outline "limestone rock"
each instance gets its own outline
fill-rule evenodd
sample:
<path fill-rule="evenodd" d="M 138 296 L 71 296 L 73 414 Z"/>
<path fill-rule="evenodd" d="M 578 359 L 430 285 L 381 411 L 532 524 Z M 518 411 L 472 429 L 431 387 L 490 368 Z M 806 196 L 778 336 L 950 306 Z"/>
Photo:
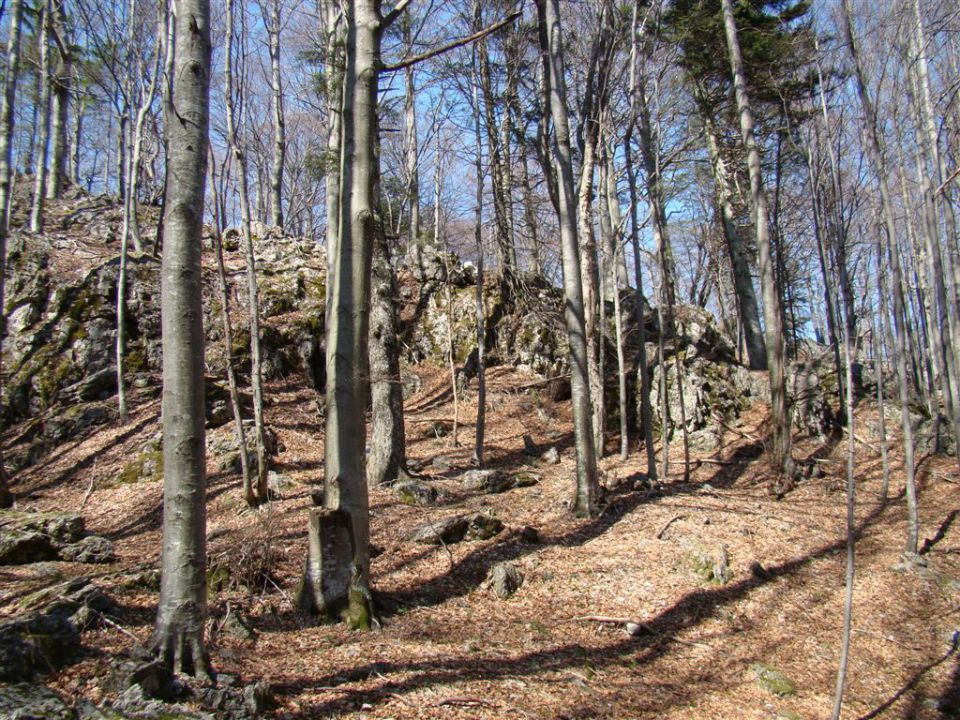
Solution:
<path fill-rule="evenodd" d="M 0 685 L 0 716 L 9 720 L 75 720 L 77 714 L 58 695 L 44 685 L 25 683 L 18 683 L 11 685 Z"/>
<path fill-rule="evenodd" d="M 23 531 L 15 529 L 8 530 L 0 528 L 0 565 L 19 565 L 56 559 L 58 553 L 51 543 L 49 536 L 35 531 Z"/>
<path fill-rule="evenodd" d="M 408 539 L 414 543 L 435 545 L 459 543 L 465 536 L 470 523 L 465 516 L 453 516 L 444 519 L 427 523 L 413 532 Z"/>
<path fill-rule="evenodd" d="M 524 577 L 517 565 L 511 562 L 500 562 L 493 566 L 491 570 L 489 579 L 490 587 L 496 596 L 501 599 L 507 599 L 517 592 L 523 583 Z"/>
<path fill-rule="evenodd" d="M 511 479 L 502 471 L 497 469 L 471 469 L 466 472 L 460 477 L 460 481 L 464 488 L 468 490 L 480 491 L 486 493 L 492 494 L 504 492 L 512 487 Z"/>
<path fill-rule="evenodd" d="M 547 465 L 555 465 L 560 463 L 560 454 L 556 446 L 552 446 L 540 455 L 540 460 L 541 462 Z"/>
<path fill-rule="evenodd" d="M 438 494 L 435 488 L 424 483 L 411 480 L 398 483 L 394 485 L 394 489 L 403 503 L 410 505 L 418 505 L 422 506 L 429 505 L 435 502 Z"/>
<path fill-rule="evenodd" d="M 113 543 L 106 538 L 100 536 L 93 535 L 83 538 L 75 543 L 67 545 L 60 549 L 60 555 L 62 559 L 75 562 L 86 563 L 105 563 L 112 562 L 115 558 Z"/>

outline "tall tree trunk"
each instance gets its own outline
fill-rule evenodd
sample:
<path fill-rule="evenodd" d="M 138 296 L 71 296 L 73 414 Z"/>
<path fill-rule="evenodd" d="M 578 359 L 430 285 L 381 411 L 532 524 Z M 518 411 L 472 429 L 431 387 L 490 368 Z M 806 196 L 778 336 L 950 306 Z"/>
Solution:
<path fill-rule="evenodd" d="M 40 27 L 38 51 L 40 58 L 41 93 L 40 100 L 40 130 L 38 140 L 37 165 L 35 175 L 35 182 L 30 221 L 30 232 L 38 233 L 42 230 L 46 183 L 50 124 L 50 91 L 51 87 L 49 33 L 51 2 L 46 0 L 40 12 L 38 22 Z"/>
<path fill-rule="evenodd" d="M 880 193 L 883 219 L 887 238 L 887 251 L 892 275 L 894 331 L 904 450 L 904 470 L 906 478 L 906 495 L 908 510 L 908 529 L 905 551 L 908 556 L 916 556 L 918 548 L 919 524 L 915 478 L 914 443 L 909 411 L 910 407 L 907 368 L 907 351 L 905 326 L 905 308 L 901 268 L 893 207 L 887 181 L 887 167 L 881 146 L 877 115 L 871 97 L 859 52 L 859 46 L 853 28 L 853 14 L 851 0 L 843 0 L 844 24 L 848 49 L 855 66 L 858 97 L 861 106 L 867 153 L 877 179 Z"/>
<path fill-rule="evenodd" d="M 281 28 L 281 0 L 271 0 L 268 17 L 264 7 L 264 20 L 268 35 L 268 49 L 271 67 L 271 97 L 273 116 L 273 127 L 274 131 L 269 193 L 270 224 L 282 228 L 284 220 L 282 203 L 283 195 L 283 183 L 286 149 L 285 114 L 281 66 L 280 62 L 281 48 L 280 32 Z"/>
<path fill-rule="evenodd" d="M 404 128 L 404 146 L 407 180 L 407 198 L 410 212 L 409 251 L 413 267 L 422 271 L 422 261 L 420 241 L 419 147 L 416 108 L 416 88 L 414 66 L 405 67 Z M 408 53 L 412 51 L 412 21 L 409 16 L 404 16 L 403 25 L 404 43 Z"/>
<path fill-rule="evenodd" d="M 763 188 L 760 154 L 754 133 L 754 125 L 731 0 L 722 0 L 725 30 L 740 120 L 742 139 L 747 152 L 747 162 L 751 186 L 751 204 L 754 223 L 764 309 L 765 335 L 771 398 L 771 415 L 773 440 L 772 453 L 774 466 L 788 485 L 792 480 L 791 439 L 790 434 L 791 426 L 786 391 L 783 321 L 770 247 L 766 196 Z"/>
<path fill-rule="evenodd" d="M 58 198 L 68 183 L 68 144 L 67 139 L 69 119 L 69 103 L 73 72 L 73 52 L 71 46 L 71 39 L 68 34 L 64 2 L 55 2 L 51 19 L 52 25 L 51 30 L 57 45 L 58 55 L 57 66 L 51 78 L 53 99 L 51 136 L 52 142 L 50 164 L 46 189 L 47 198 Z"/>
<path fill-rule="evenodd" d="M 219 297 L 221 309 L 220 316 L 223 334 L 224 352 L 231 408 L 234 421 L 234 428 L 241 468 L 242 487 L 245 500 L 249 506 L 256 504 L 256 500 L 251 476 L 249 457 L 237 380 L 234 368 L 233 345 L 233 330 L 230 315 L 230 294 L 227 281 L 222 242 L 224 227 L 222 221 L 223 215 L 217 197 L 217 187 L 215 171 L 215 158 L 211 149 L 209 161 L 210 183 L 214 193 L 213 209 L 214 213 L 214 232 L 212 238 L 216 260 Z"/>
<path fill-rule="evenodd" d="M 162 308 L 164 497 L 161 590 L 152 647 L 166 667 L 172 671 L 209 676 L 209 661 L 203 644 L 206 609 L 206 511 L 203 312 L 201 289 L 201 240 L 207 164 L 211 49 L 208 0 L 174 0 L 176 49 L 172 94 L 165 108 L 169 155 L 168 188 L 161 279 Z"/>
<path fill-rule="evenodd" d="M 638 12 L 635 4 L 632 18 L 629 81 L 630 116 L 623 145 L 623 149 L 627 174 L 630 206 L 631 240 L 635 277 L 634 320 L 638 329 L 638 366 L 641 422 L 641 434 L 644 443 L 647 460 L 647 476 L 655 479 L 657 475 L 655 452 L 653 440 L 652 411 L 650 400 L 651 387 L 646 352 L 646 338 L 642 268 L 640 252 L 637 181 L 632 152 L 632 137 L 637 121 L 637 82 Z"/>
<path fill-rule="evenodd" d="M 558 0 L 537 0 L 541 48 L 544 65 L 544 82 L 548 87 L 550 112 L 554 126 L 552 149 L 556 178 L 558 217 L 560 228 L 565 304 L 565 319 L 570 349 L 572 407 L 577 458 L 577 485 L 573 511 L 578 516 L 589 517 L 596 514 L 599 488 L 595 445 L 591 422 L 592 407 L 587 369 L 586 331 L 580 261 L 580 251 L 577 233 L 575 195 L 567 114 L 563 44 Z"/>
<path fill-rule="evenodd" d="M 326 413 L 324 511 L 311 515 L 311 539 L 300 602 L 303 608 L 331 617 L 342 617 L 353 627 L 368 627 L 374 622 L 369 580 L 369 507 L 365 462 L 365 408 L 369 391 L 368 353 L 371 258 L 376 229 L 375 187 L 378 172 L 375 146 L 377 131 L 377 85 L 380 50 L 379 0 L 351 0 L 347 7 L 346 65 L 344 73 L 339 231 L 329 281 L 330 301 L 327 305 L 327 408 Z M 339 542 L 322 543 L 323 536 L 334 531 Z"/>
<path fill-rule="evenodd" d="M 483 298 L 484 280 L 484 251 L 482 242 L 483 224 L 483 193 L 484 187 L 483 146 L 480 112 L 479 85 L 477 69 L 477 53 L 474 45 L 472 56 L 471 74 L 472 86 L 474 136 L 476 144 L 475 168 L 476 182 L 474 217 L 474 241 L 477 259 L 477 278 L 475 302 L 476 308 L 476 332 L 478 371 L 477 400 L 477 411 L 475 423 L 474 463 L 479 467 L 483 467 L 484 451 L 486 388 L 485 361 L 485 342 L 486 338 L 485 311 Z M 524 173 L 526 173 L 524 157 Z"/>
<path fill-rule="evenodd" d="M 81 183 L 80 168 L 81 150 L 83 134 L 83 121 L 87 105 L 87 95 L 83 93 L 75 104 L 74 102 L 73 125 L 71 132 L 71 144 L 69 156 L 69 172 L 71 180 L 74 184 L 79 186 Z"/>
<path fill-rule="evenodd" d="M 12 150 L 15 120 L 14 113 L 17 81 L 20 59 L 20 39 L 22 12 L 22 0 L 12 0 L 10 8 L 10 23 L 7 40 L 6 72 L 4 78 L 4 91 L 0 108 L 0 309 L 5 308 L 5 293 L 7 258 L 8 222 L 12 191 Z M 0 445 L 0 509 L 12 506 L 14 498 L 8 487 L 8 479 L 3 460 L 2 447 Z M 2 358 L 2 343 L 6 336 L 6 312 L 0 312 L 0 358 Z M 0 397 L 2 397 L 2 384 L 3 372 L 0 366 Z M 3 413 L 0 411 L 0 430 L 2 430 Z"/>

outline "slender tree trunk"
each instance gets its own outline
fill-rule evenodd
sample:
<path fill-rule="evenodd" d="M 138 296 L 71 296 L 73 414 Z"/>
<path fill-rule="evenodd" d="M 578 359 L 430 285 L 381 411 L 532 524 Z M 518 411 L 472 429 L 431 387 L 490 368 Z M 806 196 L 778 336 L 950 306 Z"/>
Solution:
<path fill-rule="evenodd" d="M 477 53 L 474 45 L 472 56 L 472 86 L 474 137 L 477 147 L 475 160 L 476 187 L 474 217 L 474 238 L 477 260 L 476 309 L 476 334 L 478 361 L 477 412 L 475 426 L 474 463 L 479 467 L 483 467 L 484 451 L 486 389 L 485 366 L 485 341 L 486 337 L 485 312 L 483 297 L 484 281 L 484 253 L 482 237 L 484 175 L 483 160 L 483 141 L 480 114 L 479 84 L 477 73 Z"/>
<path fill-rule="evenodd" d="M 22 12 L 22 0 L 11 0 L 10 13 L 10 23 L 7 40 L 6 72 L 4 78 L 4 91 L 0 109 L 0 308 L 5 308 L 5 296 L 7 257 L 8 223 L 12 192 L 12 150 L 15 120 L 14 115 L 16 88 L 20 59 L 20 39 Z M 13 506 L 14 498 L 8 487 L 8 479 L 3 460 L 2 447 L 0 445 L 0 509 Z M 6 336 L 6 312 L 0 312 L 0 358 L 2 358 L 2 344 Z M 2 397 L 2 383 L 3 373 L 0 367 L 0 397 Z M 3 413 L 0 411 L 0 432 L 3 428 Z"/>
<path fill-rule="evenodd" d="M 39 233 L 42 229 L 46 183 L 51 109 L 50 104 L 50 91 L 51 87 L 49 33 L 51 1 L 46 0 L 40 13 L 38 22 L 40 27 L 38 51 L 40 58 L 41 93 L 40 98 L 40 129 L 38 141 L 37 163 L 33 199 L 30 220 L 30 232 Z"/>
<path fill-rule="evenodd" d="M 751 203 L 754 222 L 764 309 L 765 338 L 771 397 L 771 415 L 773 440 L 772 459 L 775 467 L 785 483 L 792 483 L 791 426 L 786 391 L 783 320 L 770 249 L 766 196 L 763 188 L 760 154 L 754 135 L 754 126 L 731 0 L 722 0 L 725 30 L 740 119 L 742 139 L 747 152 L 747 161 L 751 186 Z"/>
<path fill-rule="evenodd" d="M 222 240 L 224 227 L 221 221 L 223 216 L 215 199 L 213 205 L 215 225 L 213 236 L 214 252 L 216 257 L 218 285 L 221 309 L 220 316 L 223 334 L 224 353 L 230 400 L 234 423 L 235 438 L 237 443 L 241 467 L 241 476 L 244 499 L 249 506 L 255 506 L 256 500 L 252 479 L 241 405 L 237 381 L 233 363 L 233 331 L 230 316 L 230 295 L 227 282 Z M 209 161 L 211 186 L 216 193 L 215 160 L 211 151 Z"/>
<path fill-rule="evenodd" d="M 870 94 L 859 52 L 859 47 L 853 29 L 853 14 L 851 0 L 843 0 L 844 21 L 847 45 L 855 66 L 858 96 L 862 111 L 866 149 L 879 185 L 883 218 L 888 243 L 887 250 L 892 275 L 894 331 L 904 450 L 904 468 L 906 479 L 906 494 L 908 510 L 908 529 L 905 552 L 909 556 L 916 556 L 918 548 L 919 521 L 915 480 L 914 445 L 912 427 L 910 423 L 906 336 L 904 324 L 905 316 L 901 266 L 892 201 L 888 187 L 886 162 L 881 147 L 876 113 Z"/>
<path fill-rule="evenodd" d="M 616 173 L 613 152 L 605 152 L 605 209 L 609 218 L 610 234 L 607 245 L 612 270 L 608 275 L 608 281 L 614 285 L 610 294 L 613 299 L 615 324 L 618 384 L 618 404 L 620 423 L 621 459 L 626 460 L 629 456 L 629 442 L 627 416 L 627 405 L 628 399 L 623 327 L 620 296 L 621 282 L 626 276 L 626 267 L 623 261 L 623 244 L 621 240 L 623 225 L 616 189 Z"/>
<path fill-rule="evenodd" d="M 404 129 L 405 155 L 407 182 L 407 196 L 410 214 L 409 251 L 413 266 L 422 272 L 422 261 L 420 241 L 419 147 L 416 108 L 416 87 L 414 66 L 405 67 Z M 408 52 L 412 52 L 412 21 L 408 14 L 403 20 L 404 43 Z"/>
<path fill-rule="evenodd" d="M 225 76 L 225 97 L 227 109 L 227 143 L 236 163 L 241 215 L 241 234 L 246 266 L 251 355 L 251 386 L 253 397 L 254 427 L 257 463 L 256 467 L 257 479 L 253 498 L 257 504 L 265 502 L 270 498 L 267 482 L 269 460 L 267 454 L 265 424 L 263 414 L 262 353 L 261 348 L 259 298 L 256 270 L 256 260 L 253 246 L 246 159 L 237 132 L 237 121 L 235 117 L 233 70 L 233 49 L 234 27 L 233 18 L 234 0 L 227 1 Z"/>
<path fill-rule="evenodd" d="M 87 102 L 87 96 L 85 93 L 80 95 L 78 101 L 74 103 L 73 124 L 71 135 L 72 138 L 69 156 L 69 161 L 70 165 L 69 169 L 70 177 L 73 183 L 78 186 L 81 184 L 80 167 L 80 162 L 83 133 L 83 121 L 86 110 Z"/>
<path fill-rule="evenodd" d="M 280 63 L 281 43 L 280 39 L 281 21 L 280 22 L 282 0 L 271 0 L 269 17 L 264 17 L 268 35 L 268 49 L 271 66 L 271 96 L 274 128 L 273 149 L 270 177 L 270 194 L 269 198 L 270 216 L 270 224 L 282 228 L 284 220 L 282 203 L 283 181 L 286 151 L 286 140 L 284 102 L 281 67 Z"/>
<path fill-rule="evenodd" d="M 164 497 L 161 589 L 152 647 L 166 667 L 172 671 L 209 676 L 211 670 L 203 642 L 206 611 L 206 512 L 204 377 L 204 344 L 201 284 L 201 241 L 207 160 L 211 45 L 209 21 L 210 9 L 207 0 L 174 0 L 176 49 L 172 92 L 165 109 L 169 152 L 168 188 L 162 270 L 163 406 Z"/>
<path fill-rule="evenodd" d="M 633 255 L 635 282 L 635 301 L 634 318 L 638 332 L 638 365 L 641 425 L 641 431 L 647 458 L 647 476 L 655 479 L 657 474 L 652 422 L 652 410 L 650 401 L 651 387 L 646 352 L 646 338 L 642 268 L 640 251 L 637 182 L 632 153 L 632 135 L 637 122 L 637 82 L 638 12 L 635 4 L 632 17 L 629 80 L 630 117 L 623 145 L 623 149 L 627 174 L 630 206 L 631 242 Z"/>
<path fill-rule="evenodd" d="M 577 233 L 575 195 L 567 115 L 566 90 L 562 35 L 558 0 L 537 0 L 541 48 L 544 64 L 544 82 L 548 87 L 550 112 L 554 126 L 552 149 L 556 177 L 558 216 L 560 228 L 565 304 L 565 318 L 570 349 L 571 390 L 577 460 L 577 487 L 573 510 L 576 515 L 588 517 L 596 514 L 599 488 L 595 445 L 591 422 L 592 407 L 587 368 L 586 328 L 580 262 L 580 251 Z"/>

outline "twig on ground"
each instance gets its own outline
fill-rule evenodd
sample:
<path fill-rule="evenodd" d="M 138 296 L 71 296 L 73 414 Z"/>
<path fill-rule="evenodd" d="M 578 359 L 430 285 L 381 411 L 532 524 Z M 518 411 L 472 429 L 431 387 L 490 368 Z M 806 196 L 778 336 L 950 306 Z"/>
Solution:
<path fill-rule="evenodd" d="M 911 646 L 897 640 L 891 636 L 876 632 L 854 628 L 853 631 L 859 634 L 878 638 L 912 651 L 917 651 L 919 648 Z"/>
<path fill-rule="evenodd" d="M 90 478 L 90 482 L 85 494 L 82 499 L 78 507 L 77 512 L 81 512 L 94 491 L 95 485 L 96 475 L 95 471 L 91 471 Z M 94 470 L 95 468 L 95 462 L 94 464 Z"/>
<path fill-rule="evenodd" d="M 495 708 L 499 706 L 479 698 L 467 697 L 448 697 L 434 704 L 438 707 L 448 706 L 461 707 L 482 707 Z"/>
<path fill-rule="evenodd" d="M 107 624 L 133 640 L 139 644 L 140 640 L 137 636 L 116 622 L 112 620 L 103 613 L 96 611 L 101 620 Z"/>
<path fill-rule="evenodd" d="M 678 514 L 670 519 L 661 529 L 655 536 L 657 540 L 662 540 L 665 533 L 671 527 L 673 523 L 686 518 L 686 515 L 682 514 Z"/>

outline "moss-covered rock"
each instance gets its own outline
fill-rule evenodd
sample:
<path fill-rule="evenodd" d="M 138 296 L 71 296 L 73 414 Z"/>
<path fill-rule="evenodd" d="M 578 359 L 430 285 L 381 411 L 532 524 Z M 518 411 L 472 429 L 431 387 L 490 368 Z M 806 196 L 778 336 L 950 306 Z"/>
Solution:
<path fill-rule="evenodd" d="M 756 679 L 758 686 L 762 689 L 775 695 L 783 697 L 796 695 L 797 689 L 795 683 L 784 673 L 780 670 L 772 666 L 762 662 L 755 662 L 751 667 L 751 671 Z"/>

